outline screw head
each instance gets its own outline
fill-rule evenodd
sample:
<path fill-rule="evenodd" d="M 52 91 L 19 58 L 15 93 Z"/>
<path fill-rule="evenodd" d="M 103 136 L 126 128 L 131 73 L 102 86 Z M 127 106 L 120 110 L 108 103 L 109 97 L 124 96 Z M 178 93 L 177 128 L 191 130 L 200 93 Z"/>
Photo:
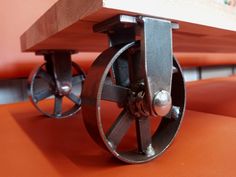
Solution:
<path fill-rule="evenodd" d="M 172 101 L 171 96 L 169 92 L 165 90 L 160 90 L 162 91 L 157 92 L 154 97 L 153 102 L 153 109 L 156 114 L 160 116 L 164 116 L 168 114 L 170 110 L 172 105 Z"/>

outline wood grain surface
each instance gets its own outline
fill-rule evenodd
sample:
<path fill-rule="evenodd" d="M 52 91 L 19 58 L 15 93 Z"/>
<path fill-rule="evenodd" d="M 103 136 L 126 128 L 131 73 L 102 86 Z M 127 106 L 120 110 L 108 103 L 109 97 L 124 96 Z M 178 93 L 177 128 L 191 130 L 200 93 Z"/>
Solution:
<path fill-rule="evenodd" d="M 173 36 L 174 46 L 174 51 L 181 52 L 236 52 L 236 8 L 217 3 L 213 0 L 200 0 L 196 1 L 192 0 L 133 0 L 126 1 L 122 0 L 69 0 L 60 0 L 55 4 L 30 27 L 21 37 L 21 43 L 22 51 L 28 52 L 46 49 L 75 49 L 79 51 L 84 51 L 88 52 L 97 51 L 101 51 L 108 47 L 107 37 L 103 34 L 94 33 L 92 30 L 93 25 L 106 19 L 118 14 L 139 15 L 144 15 L 161 18 L 169 19 L 180 24 L 180 29 L 175 31 Z"/>

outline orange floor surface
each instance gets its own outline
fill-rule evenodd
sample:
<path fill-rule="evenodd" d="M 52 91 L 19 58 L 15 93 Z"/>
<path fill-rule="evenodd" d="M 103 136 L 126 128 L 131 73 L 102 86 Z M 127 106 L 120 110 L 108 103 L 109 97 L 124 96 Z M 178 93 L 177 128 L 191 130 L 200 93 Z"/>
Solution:
<path fill-rule="evenodd" d="M 56 120 L 47 118 L 34 109 L 30 103 L 21 103 L 1 106 L 0 111 L 1 115 L 0 124 L 0 177 L 60 177 L 64 176 L 73 177 L 169 177 L 236 177 L 236 118 L 204 113 L 193 111 L 186 111 L 185 118 L 179 133 L 171 147 L 160 157 L 148 163 L 135 165 L 130 165 L 124 164 L 116 160 L 107 152 L 102 149 L 92 141 L 84 127 L 80 113 L 70 119 Z"/>
<path fill-rule="evenodd" d="M 218 78 L 202 80 L 198 81 L 191 82 L 187 84 L 187 109 L 204 112 L 222 115 L 236 117 L 236 76 L 232 76 L 230 77 Z"/>

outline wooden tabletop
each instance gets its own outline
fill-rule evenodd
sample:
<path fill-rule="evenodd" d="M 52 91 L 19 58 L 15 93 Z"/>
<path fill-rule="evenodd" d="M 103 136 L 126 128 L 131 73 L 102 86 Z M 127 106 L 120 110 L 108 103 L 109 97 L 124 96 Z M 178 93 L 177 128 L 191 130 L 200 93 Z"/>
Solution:
<path fill-rule="evenodd" d="M 118 14 L 139 15 L 145 15 L 160 18 L 169 19 L 180 24 L 180 29 L 174 32 L 174 51 L 183 52 L 236 52 L 236 8 L 218 3 L 214 0 L 128 0 L 130 1 L 121 0 L 59 0 L 26 31 L 21 37 L 21 43 L 22 51 L 29 52 L 47 49 L 75 49 L 79 51 L 85 52 L 101 51 L 108 47 L 108 40 L 106 35 L 92 32 L 92 26 L 95 24 Z"/>

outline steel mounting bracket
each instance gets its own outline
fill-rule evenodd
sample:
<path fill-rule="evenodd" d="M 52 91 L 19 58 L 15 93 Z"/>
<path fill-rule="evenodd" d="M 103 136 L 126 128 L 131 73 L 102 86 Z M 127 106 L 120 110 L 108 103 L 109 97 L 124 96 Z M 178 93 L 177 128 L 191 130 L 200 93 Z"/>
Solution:
<path fill-rule="evenodd" d="M 134 77 L 144 80 L 145 88 L 145 100 L 149 113 L 154 116 L 164 116 L 168 114 L 171 109 L 172 105 L 171 100 L 171 86 L 172 82 L 173 62 L 172 35 L 172 29 L 178 29 L 178 24 L 172 22 L 168 20 L 159 19 L 150 17 L 140 16 L 119 15 L 114 17 L 95 25 L 93 29 L 95 33 L 96 32 L 106 33 L 108 36 L 111 47 L 112 46 L 124 43 L 132 42 L 136 40 L 140 40 L 140 55 L 139 59 L 135 60 L 136 64 L 136 68 L 141 68 L 137 75 Z M 117 60 L 118 64 L 123 65 L 122 67 L 127 67 L 122 60 Z M 144 67 L 137 67 L 137 65 L 140 65 Z M 120 66 L 117 68 L 121 68 Z M 123 85 L 126 83 L 122 83 Z"/>
<path fill-rule="evenodd" d="M 54 80 L 56 84 L 56 91 L 57 89 L 59 95 L 65 95 L 71 91 L 72 85 L 72 64 L 71 55 L 77 52 L 73 50 L 43 50 L 45 51 L 40 51 L 36 52 L 36 55 L 43 55 L 46 62 L 46 68 L 47 72 L 51 75 Z"/>

